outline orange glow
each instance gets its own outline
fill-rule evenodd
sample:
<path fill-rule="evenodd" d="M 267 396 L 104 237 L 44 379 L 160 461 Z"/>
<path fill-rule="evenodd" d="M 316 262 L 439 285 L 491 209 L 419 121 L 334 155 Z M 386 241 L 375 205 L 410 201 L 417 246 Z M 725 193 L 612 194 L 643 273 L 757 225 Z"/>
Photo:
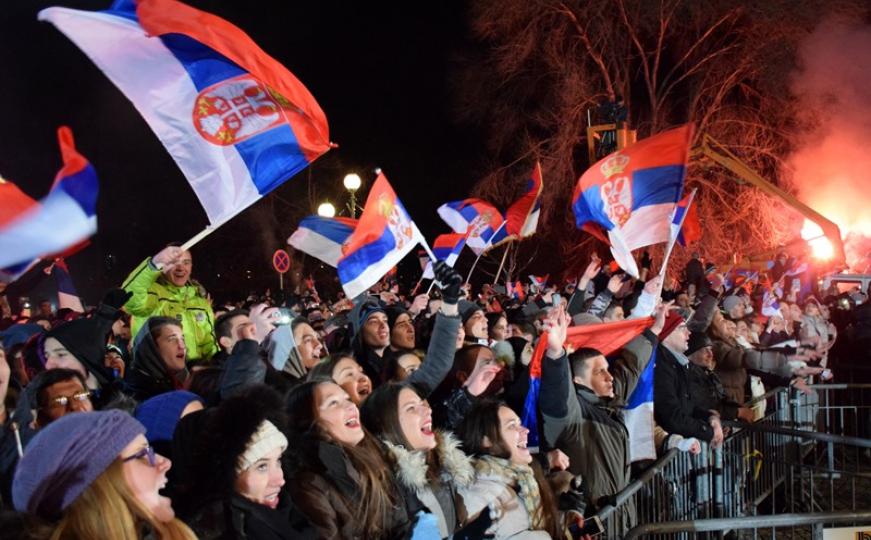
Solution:
<path fill-rule="evenodd" d="M 811 249 L 812 255 L 815 259 L 826 260 L 831 259 L 834 255 L 834 249 L 830 241 L 824 236 L 821 228 L 815 223 L 807 219 L 805 219 L 801 232 L 801 237 L 807 241 Z"/>

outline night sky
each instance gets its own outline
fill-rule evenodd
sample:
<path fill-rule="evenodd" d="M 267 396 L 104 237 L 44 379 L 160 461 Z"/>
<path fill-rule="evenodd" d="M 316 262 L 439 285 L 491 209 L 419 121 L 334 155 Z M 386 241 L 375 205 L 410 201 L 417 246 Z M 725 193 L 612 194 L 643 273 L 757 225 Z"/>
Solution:
<path fill-rule="evenodd" d="M 423 14 L 397 4 L 219 0 L 187 3 L 222 17 L 242 28 L 266 51 L 290 69 L 315 96 L 328 117 L 331 139 L 340 145 L 193 248 L 194 274 L 217 298 L 241 296 L 252 290 L 278 285 L 268 259 L 296 227 L 298 217 L 283 216 L 304 210 L 313 214 L 316 207 L 309 207 L 309 176 L 318 201 L 328 199 L 338 206 L 347 200 L 340 181 L 347 172 L 356 172 L 364 178 L 364 189 L 374 181 L 374 167 L 382 168 L 410 213 L 429 240 L 447 229 L 434 212 L 442 202 L 466 197 L 475 181 L 482 143 L 471 128 L 453 123 L 454 88 L 451 83 L 459 59 L 469 48 L 461 1 L 427 3 Z M 68 260 L 74 282 L 88 303 L 96 303 L 104 289 L 120 283 L 129 271 L 168 242 L 187 240 L 207 225 L 206 216 L 179 169 L 135 109 L 78 48 L 50 24 L 36 21 L 38 10 L 53 5 L 89 10 L 106 9 L 110 1 L 81 1 L 51 2 L 19 0 L 4 3 L 0 16 L 0 119 L 0 173 L 34 198 L 44 197 L 61 163 L 56 141 L 56 127 L 65 123 L 73 129 L 79 151 L 91 161 L 99 174 L 98 231 L 90 246 Z M 54 284 L 40 272 L 32 272 L 9 289 L 12 296 L 32 292 L 32 298 L 54 293 Z M 335 272 L 325 270 L 320 276 L 331 279 Z"/>

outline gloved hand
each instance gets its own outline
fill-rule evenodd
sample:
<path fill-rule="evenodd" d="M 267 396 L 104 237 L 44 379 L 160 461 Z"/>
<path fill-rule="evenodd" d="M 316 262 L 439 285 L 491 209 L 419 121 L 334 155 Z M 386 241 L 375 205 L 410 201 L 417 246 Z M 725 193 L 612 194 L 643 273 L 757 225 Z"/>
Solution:
<path fill-rule="evenodd" d="M 434 265 L 434 272 L 436 280 L 439 282 L 442 290 L 442 296 L 444 303 L 451 304 L 456 304 L 460 297 L 463 281 L 461 275 L 443 261 L 437 261 Z"/>
<path fill-rule="evenodd" d="M 421 511 L 416 514 L 416 521 L 413 528 L 411 539 L 414 540 L 441 540 L 441 536 L 438 525 L 437 518 L 432 514 Z"/>
<path fill-rule="evenodd" d="M 101 303 L 106 306 L 112 307 L 120 310 L 133 295 L 133 293 L 120 288 L 116 288 L 108 291 L 104 296 Z"/>
<path fill-rule="evenodd" d="M 558 502 L 558 509 L 564 512 L 574 511 L 583 516 L 585 512 L 588 499 L 582 476 L 578 475 L 573 478 L 569 488 L 567 491 L 559 495 Z"/>
<path fill-rule="evenodd" d="M 494 538 L 494 534 L 488 534 L 487 531 L 493 524 L 493 520 L 489 510 L 485 508 L 476 517 L 454 532 L 452 538 L 455 540 L 474 540 L 479 539 Z"/>

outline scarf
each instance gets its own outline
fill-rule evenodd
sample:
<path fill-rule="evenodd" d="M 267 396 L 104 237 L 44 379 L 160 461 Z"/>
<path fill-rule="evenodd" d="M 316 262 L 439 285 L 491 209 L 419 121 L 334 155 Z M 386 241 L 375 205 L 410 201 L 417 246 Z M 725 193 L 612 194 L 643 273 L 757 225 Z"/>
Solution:
<path fill-rule="evenodd" d="M 474 464 L 476 472 L 479 476 L 495 477 L 501 479 L 506 485 L 515 489 L 529 516 L 532 529 L 539 530 L 543 527 L 543 520 L 541 512 L 542 503 L 538 485 L 531 467 L 527 465 L 512 465 L 507 459 L 484 455 L 476 459 Z"/>
<path fill-rule="evenodd" d="M 675 358 L 682 367 L 687 367 L 689 361 L 688 357 L 684 354 L 680 352 L 674 350 L 667 346 L 668 345 L 662 344 Z"/>

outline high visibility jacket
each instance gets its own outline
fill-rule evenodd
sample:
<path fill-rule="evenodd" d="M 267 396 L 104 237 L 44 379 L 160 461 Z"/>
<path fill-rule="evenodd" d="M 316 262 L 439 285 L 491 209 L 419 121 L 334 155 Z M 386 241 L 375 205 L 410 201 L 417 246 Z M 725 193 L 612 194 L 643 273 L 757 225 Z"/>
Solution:
<path fill-rule="evenodd" d="M 214 330 L 214 314 L 202 288 L 197 284 L 189 282 L 181 287 L 172 284 L 151 264 L 151 257 L 141 263 L 124 281 L 123 288 L 134 295 L 123 308 L 131 315 L 131 335 L 136 336 L 139 330 L 149 317 L 160 316 L 175 318 L 181 322 L 187 351 L 187 361 L 207 360 L 218 351 Z"/>

